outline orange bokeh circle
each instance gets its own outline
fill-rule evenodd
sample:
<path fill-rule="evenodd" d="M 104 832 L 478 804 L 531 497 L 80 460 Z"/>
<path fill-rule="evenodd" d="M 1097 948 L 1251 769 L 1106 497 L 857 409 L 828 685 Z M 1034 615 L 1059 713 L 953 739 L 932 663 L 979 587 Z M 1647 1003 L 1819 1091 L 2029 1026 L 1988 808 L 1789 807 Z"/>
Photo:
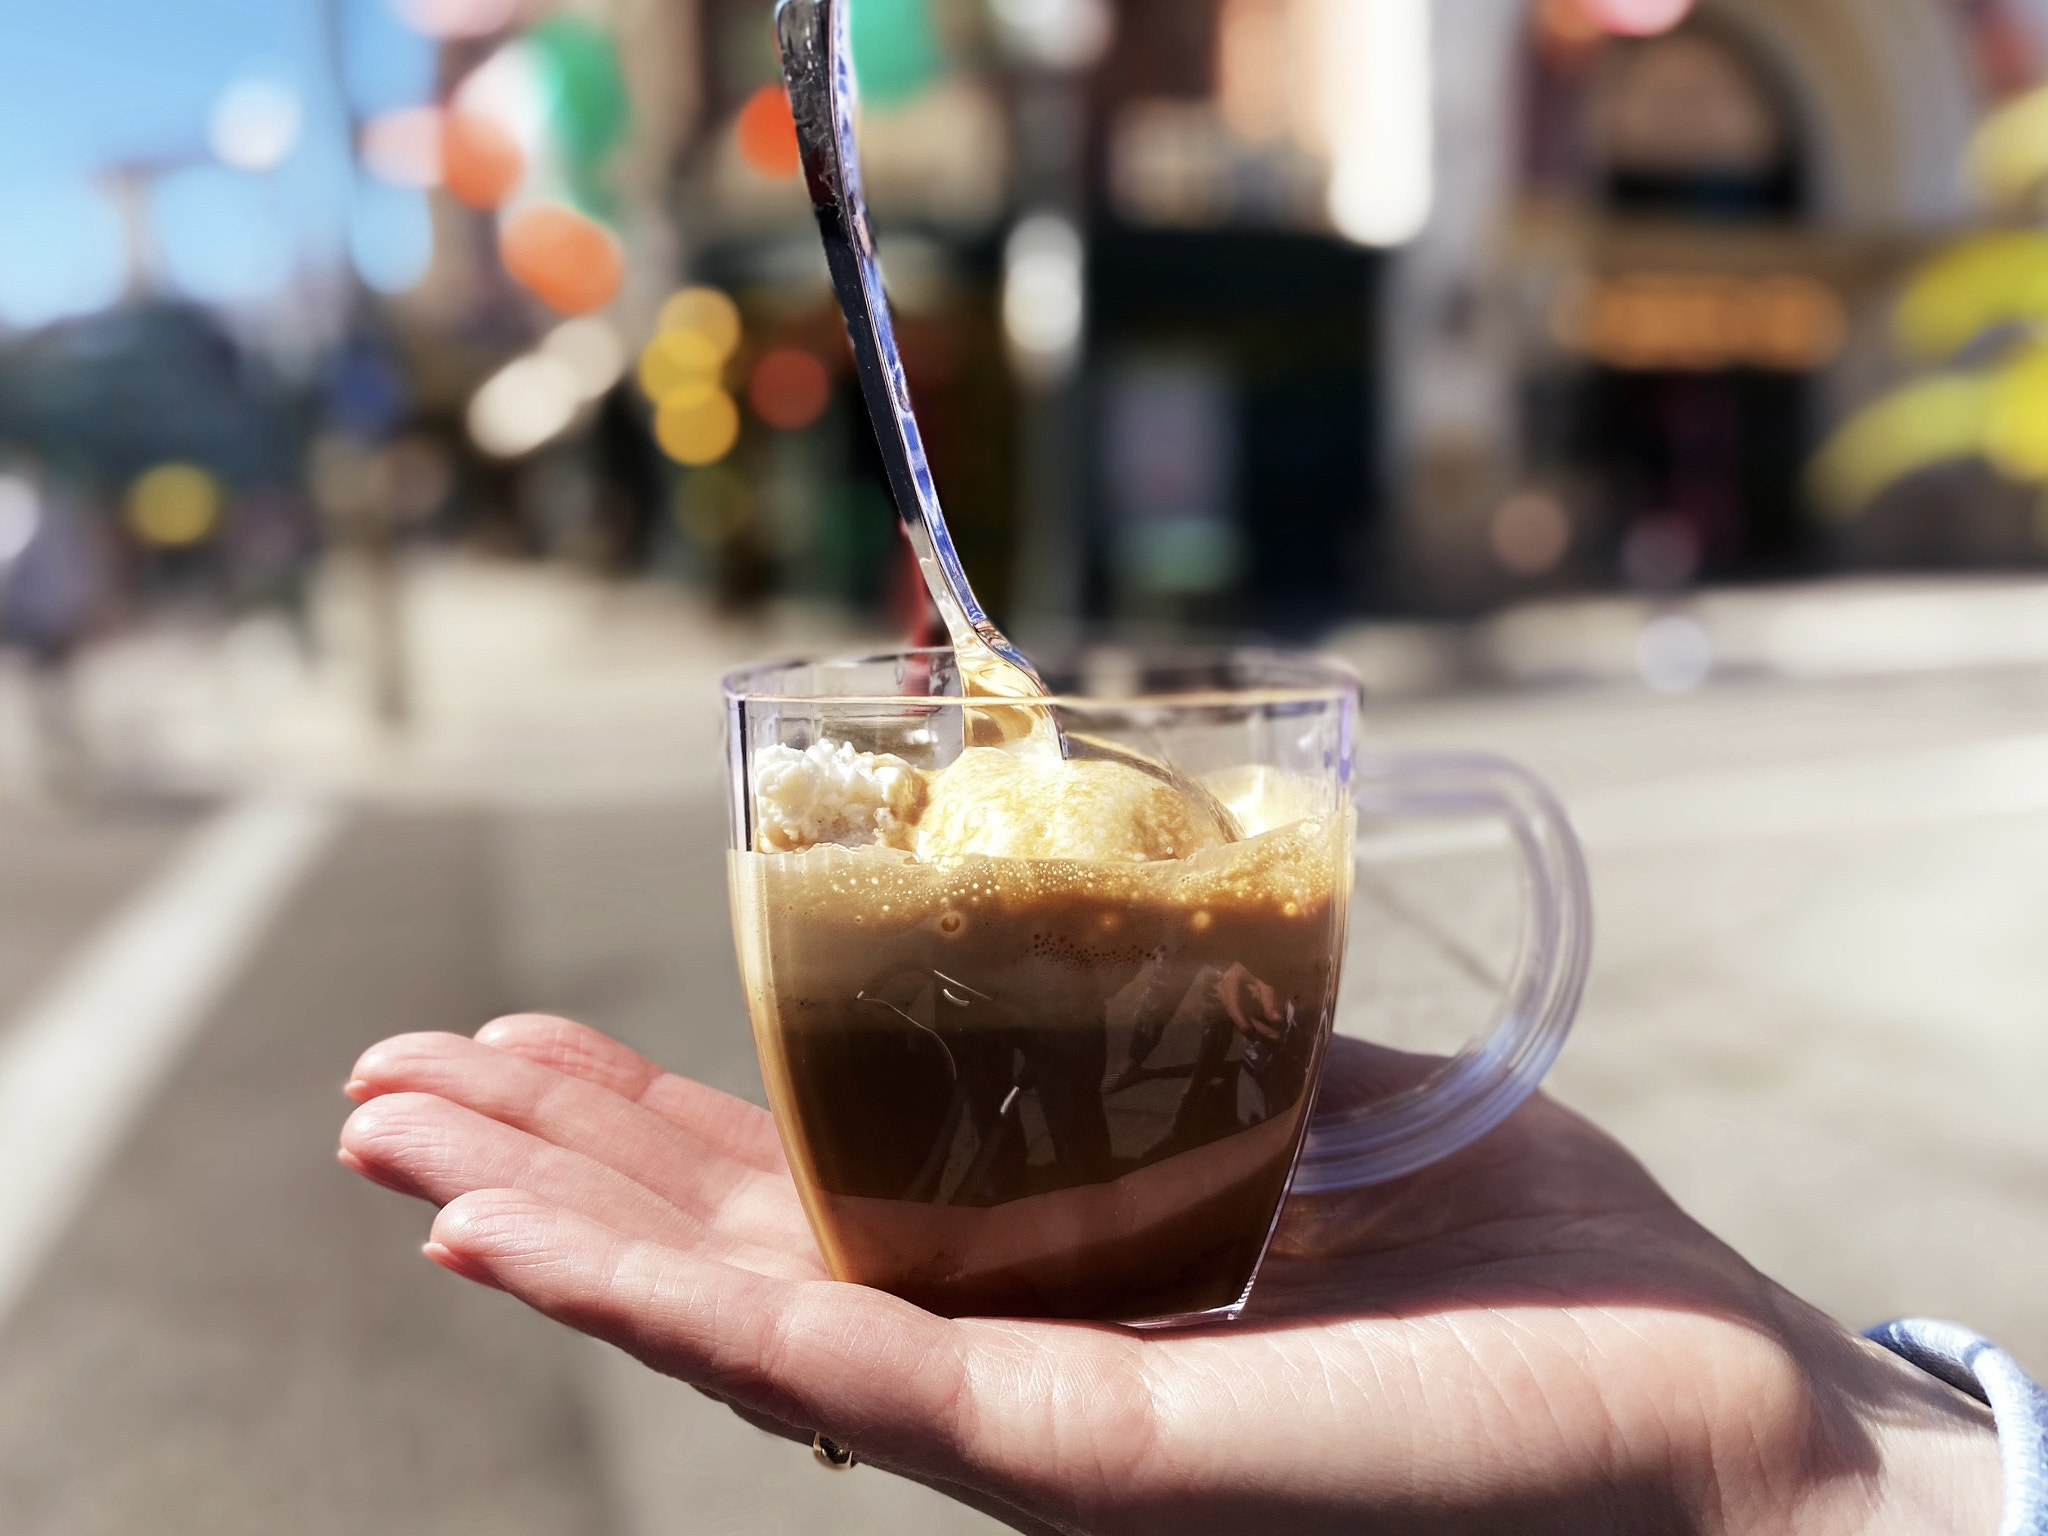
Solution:
<path fill-rule="evenodd" d="M 452 111 L 443 120 L 441 142 L 442 179 L 449 192 L 467 205 L 484 211 L 499 206 L 517 186 L 525 174 L 524 154 L 508 130 L 493 120 L 475 113 Z"/>
<path fill-rule="evenodd" d="M 499 241 L 501 259 L 514 278 L 557 312 L 568 315 L 588 313 L 604 306 L 617 294 L 623 279 L 623 255 L 616 237 L 602 225 L 576 210 L 559 204 L 538 203 L 512 211 L 502 224 Z"/>
<path fill-rule="evenodd" d="M 764 177 L 780 179 L 796 176 L 802 166 L 794 122 L 783 86 L 778 84 L 760 87 L 744 104 L 736 124 L 738 146 L 742 157 L 751 168 Z"/>
<path fill-rule="evenodd" d="M 811 352 L 794 348 L 781 348 L 765 353 L 752 368 L 748 383 L 748 400 L 757 415 L 770 426 L 787 432 L 809 426 L 823 414 L 830 397 L 830 379 L 822 362 Z"/>

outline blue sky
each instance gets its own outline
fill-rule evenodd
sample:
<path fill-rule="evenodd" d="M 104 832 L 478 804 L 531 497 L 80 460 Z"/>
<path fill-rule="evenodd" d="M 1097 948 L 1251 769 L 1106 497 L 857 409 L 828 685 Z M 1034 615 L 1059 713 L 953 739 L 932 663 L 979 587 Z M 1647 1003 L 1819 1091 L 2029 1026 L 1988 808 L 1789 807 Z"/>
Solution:
<path fill-rule="evenodd" d="M 0 323 L 29 324 L 112 300 L 126 281 L 120 214 L 101 189 L 107 166 L 142 163 L 157 167 L 149 209 L 161 284 L 205 299 L 261 297 L 303 263 L 332 265 L 354 252 L 360 271 L 383 287 L 402 286 L 425 263 L 427 228 L 424 195 L 365 182 L 351 170 L 348 117 L 418 103 L 433 94 L 435 47 L 403 26 L 384 0 L 0 0 L 0 289 Z M 223 90 L 250 77 L 285 84 L 302 102 L 304 127 L 294 152 L 272 172 L 239 171 L 215 163 L 208 150 L 207 119 Z"/>

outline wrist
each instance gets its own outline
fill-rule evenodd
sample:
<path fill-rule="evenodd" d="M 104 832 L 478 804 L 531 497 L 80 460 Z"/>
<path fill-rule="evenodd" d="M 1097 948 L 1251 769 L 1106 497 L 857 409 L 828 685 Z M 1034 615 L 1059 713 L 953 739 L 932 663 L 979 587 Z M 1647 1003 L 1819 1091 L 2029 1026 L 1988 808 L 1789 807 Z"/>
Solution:
<path fill-rule="evenodd" d="M 1808 1431 L 1785 1442 L 1793 1448 L 1770 1467 L 1754 1446 L 1732 1458 L 1744 1475 L 1740 1489 L 1719 1488 L 1720 1518 L 1701 1527 L 1740 1536 L 1789 1531 L 1825 1536 L 1985 1536 L 1999 1530 L 2002 1492 L 1999 1443 L 1989 1410 L 1896 1356 L 1827 1322 L 1827 1338 L 1804 1348 Z"/>
<path fill-rule="evenodd" d="M 2000 1451 L 1990 1411 L 1937 1382 L 1934 1389 L 1949 1399 L 1940 1408 L 1906 1421 L 1884 1425 L 1873 1432 L 1882 1466 L 1861 1523 L 1844 1527 L 1858 1536 L 1906 1536 L 1910 1533 L 1955 1533 L 1959 1536 L 1989 1536 L 2000 1529 L 2002 1497 Z M 1917 1369 L 1903 1361 L 1890 1363 L 1909 1372 Z"/>

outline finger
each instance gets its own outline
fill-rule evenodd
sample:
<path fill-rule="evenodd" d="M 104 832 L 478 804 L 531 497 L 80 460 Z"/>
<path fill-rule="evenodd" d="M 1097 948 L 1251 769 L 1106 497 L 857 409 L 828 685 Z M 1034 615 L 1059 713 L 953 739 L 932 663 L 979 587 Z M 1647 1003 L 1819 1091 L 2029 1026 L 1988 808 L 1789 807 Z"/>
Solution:
<path fill-rule="evenodd" d="M 441 1211 L 431 1235 L 467 1273 L 722 1400 L 746 1417 L 824 1433 L 867 1460 L 924 1481 L 1023 1530 L 1074 1530 L 1083 1494 L 1069 1473 L 1077 1456 L 1110 1483 L 1129 1478 L 1113 1464 L 1130 1455 L 1133 1474 L 1152 1438 L 1152 1393 L 1134 1341 L 1108 1327 L 946 1321 L 885 1293 L 845 1283 L 764 1276 L 621 1234 L 515 1188 L 467 1194 Z"/>
<path fill-rule="evenodd" d="M 856 1448 L 863 1459 L 924 1467 L 953 1460 L 966 1374 L 958 1328 L 881 1292 L 830 1281 L 798 1282 L 751 1273 L 689 1251 L 641 1240 L 522 1189 L 493 1189 L 466 1194 L 446 1207 L 434 1222 L 432 1238 L 473 1274 L 519 1297 L 545 1314 L 623 1348 L 650 1366 L 714 1394 L 745 1414 L 824 1434 Z"/>
<path fill-rule="evenodd" d="M 608 1089 L 697 1134 L 743 1162 L 769 1172 L 786 1171 L 786 1163 L 771 1117 L 757 1106 L 684 1077 L 669 1073 L 620 1043 L 575 1021 L 546 1015 L 524 1014 L 504 1017 L 485 1025 L 475 1036 L 480 1042 Z"/>
<path fill-rule="evenodd" d="M 372 1047 L 358 1060 L 354 1078 L 363 1097 L 392 1093 L 434 1094 L 612 1168 L 673 1204 L 745 1240 L 805 1253 L 812 1245 L 794 1188 L 786 1174 L 771 1174 L 735 1159 L 716 1145 L 608 1089 L 468 1038 L 441 1033 L 398 1036 Z"/>
<path fill-rule="evenodd" d="M 814 1277 L 822 1272 L 807 1240 L 800 1250 L 749 1242 L 684 1211 L 610 1167 L 430 1094 L 382 1094 L 354 1112 L 342 1130 L 340 1155 L 345 1164 L 386 1187 L 442 1205 L 474 1189 L 519 1186 L 568 1209 L 582 1212 L 625 1234 L 699 1252 L 751 1270 L 793 1277 Z"/>

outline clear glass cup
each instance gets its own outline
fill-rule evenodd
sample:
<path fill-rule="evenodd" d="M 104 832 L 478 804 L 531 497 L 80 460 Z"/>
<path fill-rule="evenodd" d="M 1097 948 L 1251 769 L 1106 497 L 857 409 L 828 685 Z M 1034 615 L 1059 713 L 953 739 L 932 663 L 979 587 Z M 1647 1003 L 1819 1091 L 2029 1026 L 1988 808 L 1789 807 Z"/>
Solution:
<path fill-rule="evenodd" d="M 886 1289 L 946 1315 L 1062 1316 L 1164 1326 L 1234 1318 L 1246 1303 L 1287 1193 L 1335 1191 L 1401 1176 L 1449 1155 L 1493 1128 L 1532 1092 L 1563 1044 L 1584 986 L 1591 913 L 1582 858 L 1566 817 L 1543 785 L 1517 765 L 1484 755 L 1375 752 L 1363 730 L 1361 685 L 1344 667 L 1323 658 L 1263 651 L 1093 651 L 1044 669 L 1052 697 L 1002 709 L 1048 712 L 1075 757 L 1111 758 L 1177 803 L 1225 807 L 1226 839 L 1151 860 L 931 855 L 883 845 L 791 847 L 758 797 L 761 769 L 819 744 L 901 760 L 919 785 L 990 735 L 944 649 L 761 666 L 727 678 L 732 898 L 740 964 L 767 1092 L 805 1209 L 833 1275 Z M 1506 831 L 1520 924 L 1490 1023 L 1447 1055 L 1388 1053 L 1387 1091 L 1359 1102 L 1315 1107 L 1346 946 L 1358 829 L 1384 842 L 1391 821 L 1484 817 Z"/>

